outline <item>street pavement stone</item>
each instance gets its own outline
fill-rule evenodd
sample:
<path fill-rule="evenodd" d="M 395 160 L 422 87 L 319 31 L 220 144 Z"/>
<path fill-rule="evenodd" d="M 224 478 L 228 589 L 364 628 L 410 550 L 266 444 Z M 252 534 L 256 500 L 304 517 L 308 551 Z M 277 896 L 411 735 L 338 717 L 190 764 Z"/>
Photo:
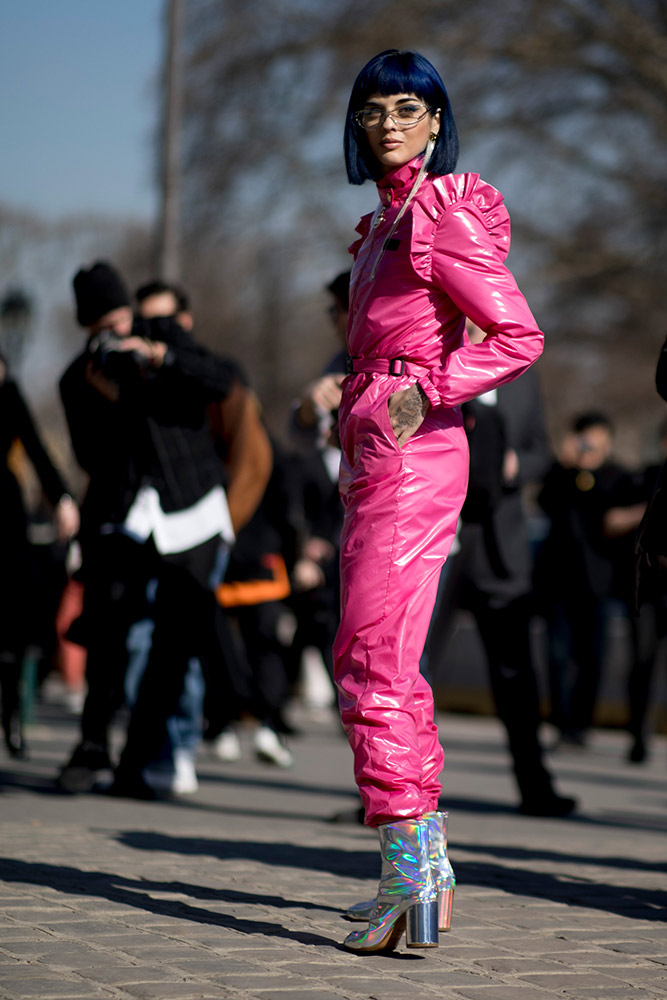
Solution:
<path fill-rule="evenodd" d="M 577 999 L 590 998 L 590 1000 L 606 1000 L 607 996 L 615 1000 L 624 1000 L 624 998 L 646 998 L 651 996 L 651 993 L 644 989 L 632 987 L 614 987 L 610 988 L 606 987 L 600 988 L 579 988 L 576 993 L 572 993 L 569 989 L 564 991 L 564 995 L 570 1000 Z"/>
<path fill-rule="evenodd" d="M 262 1000 L 341 1000 L 341 994 L 324 989 L 300 989 L 296 991 L 291 990 L 287 991 L 278 990 L 257 991 L 256 996 Z M 234 994 L 234 996 L 240 1000 L 242 994 Z M 382 1000 L 378 995 L 377 1000 Z"/>
<path fill-rule="evenodd" d="M 203 753 L 198 764 L 200 791 L 180 800 L 153 802 L 113 799 L 100 793 L 73 797 L 58 794 L 53 780 L 77 737 L 77 720 L 54 700 L 42 700 L 30 735 L 32 754 L 28 761 L 0 760 L 0 1000 L 98 1000 L 402 1000 L 415 994 L 459 1000 L 567 1000 L 667 997 L 667 868 L 664 845 L 667 828 L 666 737 L 656 737 L 649 762 L 639 767 L 626 763 L 627 739 L 621 732 L 595 731 L 588 749 L 547 755 L 561 791 L 579 797 L 580 811 L 571 819 L 549 820 L 519 816 L 502 730 L 495 719 L 442 714 L 438 721 L 446 755 L 442 807 L 450 810 L 450 853 L 458 877 L 452 932 L 442 935 L 439 949 L 410 951 L 402 943 L 393 955 L 356 955 L 340 947 L 352 926 L 342 918 L 349 903 L 373 896 L 379 870 L 376 834 L 358 825 L 329 822 L 335 813 L 356 807 L 350 752 L 333 715 L 315 718 L 297 702 L 289 716 L 301 732 L 290 740 L 296 765 L 286 772 L 255 760 L 250 726 L 241 727 L 242 760 L 226 765 Z M 115 750 L 123 743 L 120 727 L 114 734 Z"/>
<path fill-rule="evenodd" d="M 491 987 L 480 989 L 463 989 L 458 991 L 458 995 L 469 1000 L 546 1000 L 553 995 L 541 990 L 513 985 L 510 987 Z"/>

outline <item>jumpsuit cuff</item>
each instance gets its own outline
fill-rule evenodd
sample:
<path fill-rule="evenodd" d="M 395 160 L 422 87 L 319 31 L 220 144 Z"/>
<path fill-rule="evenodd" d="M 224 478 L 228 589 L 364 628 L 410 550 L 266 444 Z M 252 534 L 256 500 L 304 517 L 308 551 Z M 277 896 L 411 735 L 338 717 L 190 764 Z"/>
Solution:
<path fill-rule="evenodd" d="M 432 407 L 438 407 L 442 405 L 442 400 L 440 394 L 431 380 L 429 376 L 426 376 L 418 379 L 418 383 L 424 392 Z"/>

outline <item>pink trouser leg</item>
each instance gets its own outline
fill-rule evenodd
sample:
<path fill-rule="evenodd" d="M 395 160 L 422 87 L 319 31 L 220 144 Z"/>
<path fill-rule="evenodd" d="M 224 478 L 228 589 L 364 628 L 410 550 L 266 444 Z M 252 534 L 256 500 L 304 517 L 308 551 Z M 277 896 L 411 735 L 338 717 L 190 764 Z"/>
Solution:
<path fill-rule="evenodd" d="M 434 702 L 432 689 L 421 673 L 419 673 L 415 684 L 413 696 L 415 717 L 420 740 L 422 759 L 422 790 L 428 801 L 427 812 L 437 811 L 438 801 L 442 788 L 439 778 L 443 766 L 444 756 L 439 740 L 438 728 L 434 720 Z"/>
<path fill-rule="evenodd" d="M 450 417 L 446 427 L 433 423 L 428 432 L 415 436 L 401 451 L 392 439 L 374 440 L 373 447 L 344 451 L 355 456 L 354 467 L 344 464 L 341 476 L 341 490 L 346 510 L 341 549 L 342 616 L 334 647 L 335 667 L 342 721 L 353 751 L 355 776 L 366 812 L 366 823 L 373 827 L 394 819 L 415 817 L 436 809 L 441 787 L 438 778 L 443 762 L 443 751 L 439 743 L 431 689 L 418 670 L 435 598 L 441 568 L 451 545 L 467 482 L 467 450 L 463 433 Z"/>

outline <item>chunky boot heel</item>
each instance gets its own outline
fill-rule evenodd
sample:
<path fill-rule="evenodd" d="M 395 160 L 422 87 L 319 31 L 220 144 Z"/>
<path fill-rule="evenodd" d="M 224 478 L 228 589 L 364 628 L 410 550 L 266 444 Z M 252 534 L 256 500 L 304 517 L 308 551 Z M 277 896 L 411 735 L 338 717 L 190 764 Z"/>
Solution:
<path fill-rule="evenodd" d="M 393 950 L 406 929 L 409 947 L 435 947 L 438 942 L 437 922 L 438 918 L 437 898 L 430 868 L 428 822 L 423 818 L 400 821 L 383 825 L 378 828 L 382 861 L 380 884 L 367 929 L 350 933 L 343 944 L 350 950 L 364 953 Z"/>
<path fill-rule="evenodd" d="M 446 932 L 450 930 L 451 926 L 452 915 L 454 895 L 454 888 L 448 888 L 438 893 L 438 927 L 440 932 Z"/>
<path fill-rule="evenodd" d="M 410 948 L 438 947 L 438 903 L 436 899 L 430 902 L 413 904 L 407 912 L 406 917 L 406 945 Z"/>

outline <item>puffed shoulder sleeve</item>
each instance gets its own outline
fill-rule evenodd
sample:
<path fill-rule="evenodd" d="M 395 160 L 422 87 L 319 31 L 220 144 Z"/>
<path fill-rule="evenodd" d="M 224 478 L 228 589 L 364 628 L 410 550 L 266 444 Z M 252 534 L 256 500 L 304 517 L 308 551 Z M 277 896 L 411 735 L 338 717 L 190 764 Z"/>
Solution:
<path fill-rule="evenodd" d="M 432 210 L 436 216 L 431 264 L 431 278 L 436 287 L 446 293 L 460 311 L 488 334 L 481 344 L 467 344 L 449 354 L 443 366 L 430 371 L 430 386 L 424 387 L 432 403 L 436 394 L 440 405 L 455 406 L 514 379 L 534 363 L 542 352 L 544 338 L 513 276 L 505 264 L 510 242 L 509 216 L 498 191 L 473 174 L 440 177 Z"/>

